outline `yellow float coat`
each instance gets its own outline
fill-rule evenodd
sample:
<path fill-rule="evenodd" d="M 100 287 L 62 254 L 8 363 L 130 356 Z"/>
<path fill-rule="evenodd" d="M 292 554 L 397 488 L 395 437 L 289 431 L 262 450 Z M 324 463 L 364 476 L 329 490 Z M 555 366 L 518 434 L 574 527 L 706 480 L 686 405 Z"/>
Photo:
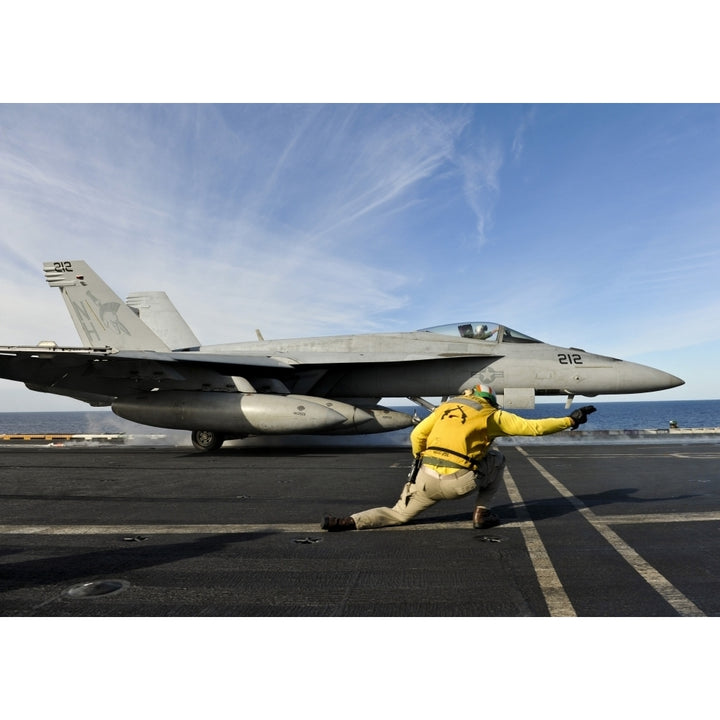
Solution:
<path fill-rule="evenodd" d="M 496 437 L 509 436 L 537 436 L 555 433 L 572 427 L 572 420 L 568 417 L 528 420 L 511 413 L 497 409 L 484 399 L 472 397 L 458 397 L 443 403 L 415 427 L 411 434 L 412 453 L 416 456 L 422 454 L 425 461 L 441 474 L 456 472 L 460 468 L 473 468 L 472 460 L 479 460 L 485 455 Z"/>

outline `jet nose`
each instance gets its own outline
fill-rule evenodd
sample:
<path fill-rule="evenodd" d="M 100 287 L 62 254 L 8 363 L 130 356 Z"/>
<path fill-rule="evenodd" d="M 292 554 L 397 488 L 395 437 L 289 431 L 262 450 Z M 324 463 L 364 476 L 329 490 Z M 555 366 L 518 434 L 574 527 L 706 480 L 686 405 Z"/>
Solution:
<path fill-rule="evenodd" d="M 667 386 L 668 388 L 680 386 L 685 384 L 685 381 L 678 377 L 668 373 L 664 373 L 667 379 L 668 384 Z"/>
<path fill-rule="evenodd" d="M 635 388 L 635 391 L 643 392 L 658 391 L 673 388 L 684 384 L 684 380 L 669 373 L 651 367 L 638 364 L 632 364 L 628 368 L 628 372 L 625 379 Z"/>

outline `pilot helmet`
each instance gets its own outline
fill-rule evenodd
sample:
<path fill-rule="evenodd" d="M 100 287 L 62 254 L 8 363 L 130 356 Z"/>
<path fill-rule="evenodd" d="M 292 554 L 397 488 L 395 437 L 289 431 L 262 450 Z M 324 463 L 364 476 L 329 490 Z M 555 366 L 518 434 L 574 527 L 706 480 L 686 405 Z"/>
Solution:
<path fill-rule="evenodd" d="M 481 398 L 486 400 L 494 407 L 498 407 L 497 399 L 493 390 L 491 387 L 483 384 L 477 384 L 472 388 L 471 393 L 473 397 Z"/>

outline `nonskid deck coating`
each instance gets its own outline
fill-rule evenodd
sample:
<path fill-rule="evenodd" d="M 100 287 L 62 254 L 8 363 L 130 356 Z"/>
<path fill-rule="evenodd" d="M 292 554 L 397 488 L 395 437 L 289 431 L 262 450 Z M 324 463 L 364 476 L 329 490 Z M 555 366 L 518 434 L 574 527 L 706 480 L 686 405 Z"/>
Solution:
<path fill-rule="evenodd" d="M 471 529 L 472 497 L 440 503 L 405 527 L 332 534 L 320 531 L 319 522 L 324 513 L 342 514 L 395 501 L 410 463 L 406 448 L 346 447 L 227 448 L 208 456 L 187 448 L 69 447 L 48 449 L 4 448 L 0 455 L 0 540 L 0 616 L 490 616 L 715 616 L 720 614 L 720 445 L 674 442 L 602 445 L 507 445 L 502 448 L 508 458 L 508 475 L 493 504 L 504 523 L 488 532 Z M 105 595 L 67 592 L 90 583 L 122 589 Z"/>

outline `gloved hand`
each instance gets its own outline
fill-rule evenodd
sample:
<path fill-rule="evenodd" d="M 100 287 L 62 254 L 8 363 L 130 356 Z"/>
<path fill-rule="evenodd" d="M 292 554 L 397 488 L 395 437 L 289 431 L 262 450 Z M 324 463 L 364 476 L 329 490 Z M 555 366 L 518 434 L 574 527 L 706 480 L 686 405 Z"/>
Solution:
<path fill-rule="evenodd" d="M 573 423 L 572 429 L 576 429 L 587 421 L 587 416 L 597 410 L 596 406 L 590 406 L 585 406 L 576 410 L 569 415 Z"/>

